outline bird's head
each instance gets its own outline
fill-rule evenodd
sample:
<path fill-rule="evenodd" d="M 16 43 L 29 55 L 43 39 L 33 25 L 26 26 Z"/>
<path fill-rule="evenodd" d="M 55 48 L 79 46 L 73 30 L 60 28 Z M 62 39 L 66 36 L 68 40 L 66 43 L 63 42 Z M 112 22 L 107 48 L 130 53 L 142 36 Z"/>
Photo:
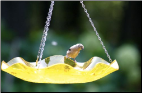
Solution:
<path fill-rule="evenodd" d="M 84 46 L 82 44 L 78 44 L 79 49 L 82 50 L 84 49 Z"/>

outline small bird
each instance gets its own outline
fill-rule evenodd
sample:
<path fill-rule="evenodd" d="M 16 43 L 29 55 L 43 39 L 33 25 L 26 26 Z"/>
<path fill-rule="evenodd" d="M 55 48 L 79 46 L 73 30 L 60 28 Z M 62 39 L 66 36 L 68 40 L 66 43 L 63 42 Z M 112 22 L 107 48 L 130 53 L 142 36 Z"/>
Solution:
<path fill-rule="evenodd" d="M 83 45 L 79 43 L 79 44 L 74 45 L 69 48 L 66 54 L 67 59 L 69 56 L 69 58 L 73 58 L 76 63 L 75 57 L 76 58 L 80 52 L 80 50 L 83 50 L 84 48 L 84 46 Z"/>

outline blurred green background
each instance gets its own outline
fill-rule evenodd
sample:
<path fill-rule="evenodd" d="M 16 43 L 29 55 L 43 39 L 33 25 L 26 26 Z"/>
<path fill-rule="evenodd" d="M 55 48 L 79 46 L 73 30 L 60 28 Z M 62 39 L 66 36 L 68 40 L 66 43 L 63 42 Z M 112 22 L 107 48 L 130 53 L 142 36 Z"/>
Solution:
<path fill-rule="evenodd" d="M 4 92 L 123 92 L 129 92 L 127 91 L 136 92 L 141 92 L 141 29 L 141 2 L 137 1 L 136 2 L 132 1 L 83 1 L 86 7 L 102 40 L 112 59 L 112 61 L 116 59 L 119 65 L 119 70 L 108 75 L 96 81 L 87 83 L 79 84 L 42 84 L 27 82 L 17 78 L 5 72 L 1 71 L 1 91 Z M 23 58 L 27 61 L 31 62 L 35 62 L 37 56 L 42 35 L 46 19 L 50 4 L 50 1 L 2 1 L 1 4 L 1 61 L 3 60 L 7 62 L 13 58 L 18 56 Z M 79 55 L 76 59 L 78 61 L 84 62 L 88 60 L 94 56 L 98 56 L 108 61 L 109 61 L 86 15 L 79 1 L 55 1 L 51 22 L 48 33 L 45 48 L 43 54 L 43 59 L 50 56 L 55 55 L 66 55 L 66 51 L 70 48 L 69 47 L 77 43 L 81 43 L 84 45 L 85 49 L 81 51 Z"/>

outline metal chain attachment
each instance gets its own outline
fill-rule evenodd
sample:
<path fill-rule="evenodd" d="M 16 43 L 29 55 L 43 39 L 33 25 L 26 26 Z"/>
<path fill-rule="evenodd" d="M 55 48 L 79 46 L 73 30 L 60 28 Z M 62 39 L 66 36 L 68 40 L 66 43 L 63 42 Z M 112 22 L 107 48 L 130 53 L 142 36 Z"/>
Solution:
<path fill-rule="evenodd" d="M 51 3 L 48 14 L 47 19 L 45 23 L 46 23 L 44 29 L 41 42 L 38 53 L 36 63 L 39 59 L 39 62 L 42 58 L 43 53 L 46 39 L 47 33 L 48 32 L 51 19 L 53 9 L 54 3 L 54 1 L 51 1 Z"/>
<path fill-rule="evenodd" d="M 97 31 L 91 18 L 90 17 L 88 11 L 87 13 L 87 8 L 86 10 L 84 3 L 83 5 L 83 1 L 80 1 L 80 4 L 81 2 L 83 9 L 84 7 L 84 11 L 89 19 L 90 22 L 94 30 L 95 31 L 98 38 L 100 42 L 103 47 L 103 49 L 104 49 L 106 54 L 109 59 L 110 62 L 112 62 L 112 61 L 109 54 L 108 53 L 108 52 L 105 47 Z"/>
<path fill-rule="evenodd" d="M 51 19 L 53 9 L 54 3 L 54 1 L 51 1 L 51 3 L 48 14 L 47 19 L 48 20 L 44 23 L 46 23 L 44 29 L 41 42 L 38 53 L 36 62 L 40 61 L 42 58 L 43 53 L 46 39 L 47 33 L 48 32 Z M 83 1 L 80 1 L 80 4 L 81 2 L 83 9 L 84 7 L 84 11 L 89 19 L 90 22 L 93 28 L 96 33 L 96 35 L 97 35 L 100 42 L 103 47 L 103 50 L 104 48 L 106 55 L 107 53 L 107 57 L 108 57 L 110 62 L 112 62 L 112 61 L 109 54 L 108 53 L 99 35 L 94 25 L 94 24 L 91 19 L 87 11 L 87 8 L 86 10 L 84 3 L 83 5 Z"/>

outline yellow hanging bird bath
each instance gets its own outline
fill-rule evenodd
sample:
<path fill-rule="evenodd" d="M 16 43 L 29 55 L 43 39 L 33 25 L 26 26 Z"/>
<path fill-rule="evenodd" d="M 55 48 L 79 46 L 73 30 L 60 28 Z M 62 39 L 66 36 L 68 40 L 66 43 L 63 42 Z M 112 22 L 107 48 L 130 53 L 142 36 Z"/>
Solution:
<path fill-rule="evenodd" d="M 111 63 L 110 63 L 106 61 L 101 58 L 97 57 L 93 57 L 86 62 L 75 62 L 72 60 L 61 55 L 56 55 L 48 57 L 42 60 L 41 60 L 47 35 L 47 31 L 49 30 L 48 26 L 49 26 L 53 9 L 54 1 L 51 1 L 51 5 L 50 6 L 46 23 L 43 33 L 42 39 L 38 54 L 38 59 L 39 57 L 40 61 L 37 60 L 37 62 L 30 62 L 25 61 L 23 58 L 19 57 L 14 58 L 8 62 L 2 61 L 1 66 L 1 70 L 2 70 L 16 77 L 29 82 L 40 83 L 50 83 L 59 84 L 78 83 L 82 83 L 91 82 L 99 79 L 113 72 L 118 70 L 119 68 L 117 61 L 115 59 L 112 63 L 111 60 L 111 59 L 105 47 L 102 42 L 100 37 L 89 15 L 89 13 L 87 13 L 87 8 L 86 10 L 84 3 L 83 5 L 83 1 L 80 1 L 80 4 L 81 3 L 85 13 L 86 13 L 93 28 L 96 33 L 96 34 L 102 45 L 105 52 Z M 39 63 L 41 63 L 37 65 L 36 63 L 38 62 Z"/>
<path fill-rule="evenodd" d="M 77 83 L 84 83 L 94 81 L 99 79 L 119 69 L 119 67 L 116 60 L 115 60 L 111 63 L 109 63 L 101 58 L 97 57 L 93 57 L 89 60 L 88 61 L 83 63 L 81 62 L 75 62 L 72 60 L 61 55 L 55 55 L 46 58 L 40 61 L 40 65 L 38 69 L 36 66 L 36 62 L 28 62 L 23 59 L 24 58 L 18 57 L 14 58 L 7 63 L 4 61 L 3 60 L 1 66 L 1 70 L 2 70 L 16 77 L 29 82 L 40 83 L 50 83 L 58 84 Z"/>

